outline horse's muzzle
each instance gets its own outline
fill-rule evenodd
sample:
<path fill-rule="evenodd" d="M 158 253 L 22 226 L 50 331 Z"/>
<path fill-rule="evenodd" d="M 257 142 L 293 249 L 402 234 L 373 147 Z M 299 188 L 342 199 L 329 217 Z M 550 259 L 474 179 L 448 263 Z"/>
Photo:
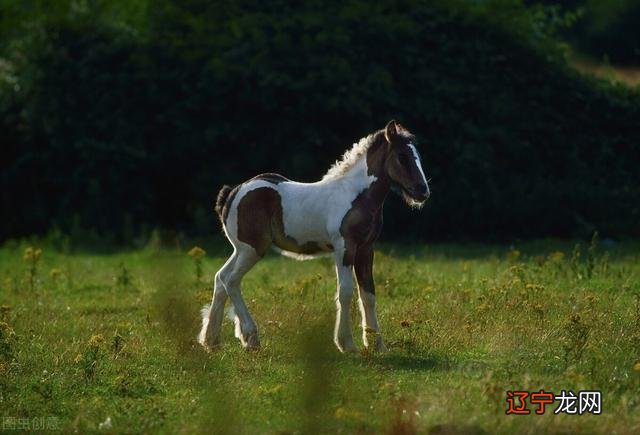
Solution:
<path fill-rule="evenodd" d="M 407 192 L 411 198 L 419 202 L 425 202 L 430 196 L 430 190 L 428 185 L 420 185 L 411 189 L 407 189 Z"/>

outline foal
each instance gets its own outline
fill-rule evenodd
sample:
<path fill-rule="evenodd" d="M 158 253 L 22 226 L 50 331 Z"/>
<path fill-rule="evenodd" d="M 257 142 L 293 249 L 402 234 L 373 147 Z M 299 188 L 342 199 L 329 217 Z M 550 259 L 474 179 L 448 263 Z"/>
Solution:
<path fill-rule="evenodd" d="M 333 339 L 341 352 L 357 351 L 351 332 L 349 310 L 353 292 L 353 273 L 357 279 L 364 345 L 384 352 L 386 348 L 380 334 L 375 308 L 375 291 L 372 273 L 373 244 L 382 229 L 382 212 L 384 201 L 390 189 L 398 190 L 411 207 L 421 207 L 429 196 L 430 192 L 412 134 L 395 121 L 390 121 L 385 128 L 362 139 L 337 162 L 320 181 L 313 183 L 299 183 L 273 173 L 259 175 L 233 188 L 226 186 L 219 191 L 215 208 L 221 220 L 225 234 L 234 248 L 233 254 L 216 274 L 212 303 L 202 310 L 202 327 L 198 340 L 205 348 L 219 343 L 224 308 L 227 298 L 231 299 L 235 312 L 236 335 L 247 349 L 259 347 L 259 339 L 256 325 L 246 307 L 240 288 L 241 279 L 265 254 L 272 243 L 286 255 L 303 259 L 331 251 L 335 261 L 337 280 L 337 319 Z M 369 343 L 368 332 L 375 338 L 375 343 Z"/>

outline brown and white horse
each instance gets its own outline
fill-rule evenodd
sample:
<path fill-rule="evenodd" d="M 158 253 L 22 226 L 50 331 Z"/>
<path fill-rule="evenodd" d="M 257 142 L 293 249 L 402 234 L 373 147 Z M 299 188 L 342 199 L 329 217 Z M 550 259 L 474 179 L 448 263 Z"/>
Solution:
<path fill-rule="evenodd" d="M 387 350 L 380 335 L 375 306 L 375 290 L 372 272 L 373 256 L 373 244 L 382 229 L 382 210 L 385 199 L 390 189 L 399 190 L 408 204 L 413 207 L 421 207 L 431 194 L 414 141 L 414 136 L 397 122 L 391 120 L 386 127 L 360 140 L 328 172 L 320 181 L 313 183 L 299 183 L 273 173 L 259 175 L 233 188 L 226 186 L 219 191 L 215 208 L 221 220 L 225 234 L 234 248 L 233 254 L 216 274 L 212 303 L 202 310 L 202 328 L 197 340 L 205 347 L 213 346 L 219 341 L 226 300 L 230 298 L 235 312 L 236 334 L 245 348 L 259 347 L 258 331 L 242 297 L 240 286 L 242 278 L 265 254 L 270 246 L 274 245 L 286 255 L 303 259 L 326 253 L 333 253 L 337 278 L 337 318 L 333 340 L 341 351 L 357 351 L 351 332 L 349 309 L 353 293 L 353 273 L 357 279 L 364 345 L 379 351 Z"/>

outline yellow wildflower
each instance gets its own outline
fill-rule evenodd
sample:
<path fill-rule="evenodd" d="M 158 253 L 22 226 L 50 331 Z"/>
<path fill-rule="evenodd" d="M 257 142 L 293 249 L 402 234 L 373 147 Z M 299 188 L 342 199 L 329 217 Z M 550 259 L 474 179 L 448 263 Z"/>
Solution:
<path fill-rule="evenodd" d="M 56 279 L 62 275 L 62 271 L 60 269 L 56 268 L 52 268 L 49 273 L 50 277 L 54 279 Z"/>
<path fill-rule="evenodd" d="M 336 409 L 334 414 L 336 419 L 344 420 L 355 419 L 359 419 L 362 417 L 362 413 L 358 411 L 354 410 L 351 410 L 344 407 L 340 407 Z"/>
<path fill-rule="evenodd" d="M 519 250 L 515 249 L 511 249 L 507 254 L 507 259 L 510 261 L 516 261 L 520 258 L 521 254 Z"/>
<path fill-rule="evenodd" d="M 39 249 L 34 249 L 34 248 L 30 246 L 25 249 L 23 256 L 23 260 L 26 261 L 31 261 L 35 262 L 38 261 L 41 256 L 42 252 L 42 250 L 38 248 Z"/>
<path fill-rule="evenodd" d="M 189 256 L 195 259 L 200 259 L 202 258 L 206 255 L 206 251 L 198 246 L 194 246 L 188 253 Z"/>
<path fill-rule="evenodd" d="M 549 256 L 549 260 L 554 263 L 561 263 L 563 260 L 564 262 L 565 255 L 563 252 L 559 251 L 554 251 L 556 252 L 552 252 Z"/>
<path fill-rule="evenodd" d="M 97 348 L 101 347 L 104 342 L 104 337 L 100 334 L 96 334 L 98 335 L 94 335 L 89 339 L 88 343 L 89 347 Z"/>

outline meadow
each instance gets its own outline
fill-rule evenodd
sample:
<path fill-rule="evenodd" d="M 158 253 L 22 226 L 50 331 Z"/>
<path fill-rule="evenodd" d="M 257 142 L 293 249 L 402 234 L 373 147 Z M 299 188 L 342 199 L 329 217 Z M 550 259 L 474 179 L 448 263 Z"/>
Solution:
<path fill-rule="evenodd" d="M 244 351 L 234 337 L 231 321 L 225 321 L 223 345 L 208 354 L 194 342 L 200 326 L 199 309 L 211 299 L 210 280 L 230 252 L 224 244 L 205 245 L 206 256 L 187 255 L 192 245 L 169 249 L 148 247 L 124 252 L 93 253 L 37 241 L 7 242 L 0 250 L 0 416 L 5 429 L 36 429 L 37 418 L 64 432 L 77 431 L 187 433 L 555 433 L 586 432 L 637 433 L 640 429 L 640 245 L 636 242 L 594 241 L 590 243 L 543 240 L 509 246 L 474 244 L 381 244 L 377 249 L 374 269 L 377 285 L 379 318 L 390 353 L 341 355 L 333 345 L 335 275 L 331 258 L 298 263 L 271 253 L 245 277 L 243 293 L 261 333 L 262 349 L 252 352 Z M 540 391 L 601 390 L 602 414 L 555 415 L 550 405 L 544 415 L 506 415 L 508 390 Z M 355 339 L 361 344 L 358 312 L 355 303 L 352 308 Z"/>

